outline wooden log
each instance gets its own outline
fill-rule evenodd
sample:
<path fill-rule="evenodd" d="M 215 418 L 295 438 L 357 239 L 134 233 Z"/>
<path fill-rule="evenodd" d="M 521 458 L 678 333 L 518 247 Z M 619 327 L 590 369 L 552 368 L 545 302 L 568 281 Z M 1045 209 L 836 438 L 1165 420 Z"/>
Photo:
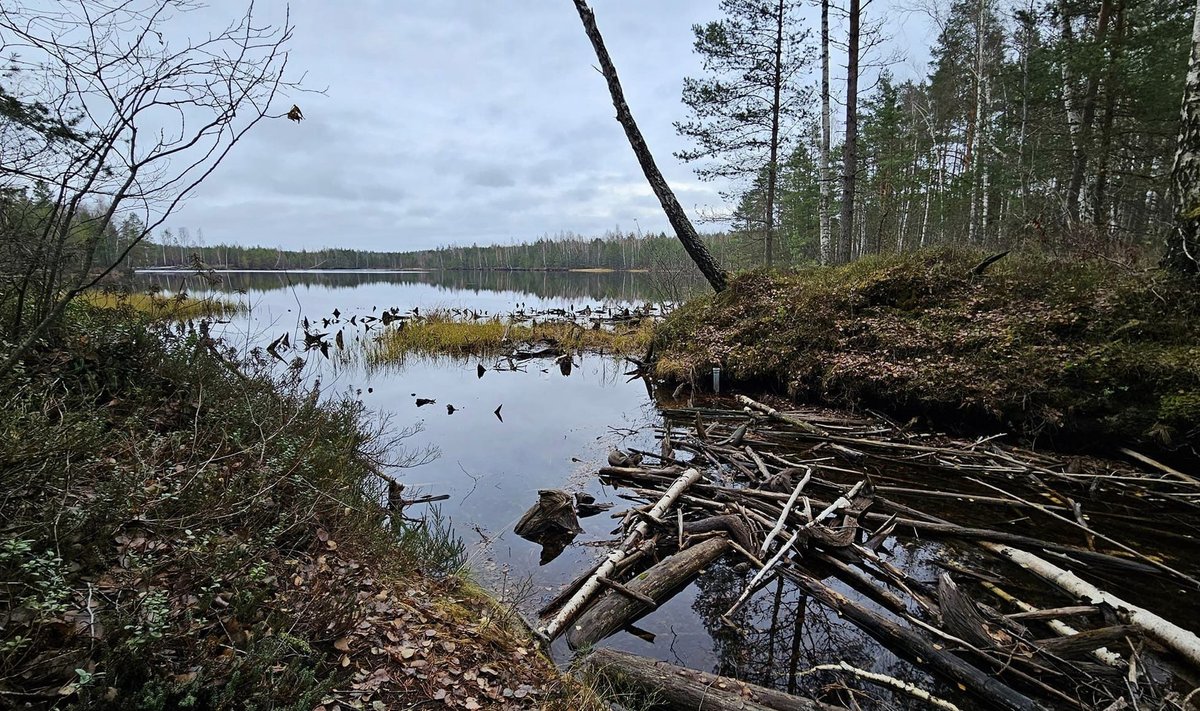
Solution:
<path fill-rule="evenodd" d="M 606 577 L 597 578 L 603 586 L 640 602 L 652 608 L 657 606 L 657 602 L 652 598 L 629 588 L 619 582 Z"/>
<path fill-rule="evenodd" d="M 630 549 L 642 541 L 648 533 L 651 521 L 661 521 L 662 517 L 688 486 L 700 479 L 699 469 L 691 468 L 681 474 L 645 517 L 635 524 L 621 545 L 611 551 L 607 557 L 573 596 L 567 601 L 553 618 L 536 631 L 546 639 L 553 640 L 574 617 L 580 613 L 602 586 L 598 578 L 610 576 L 622 559 L 629 555 Z"/>
<path fill-rule="evenodd" d="M 702 569 L 716 560 L 731 548 L 726 538 L 712 538 L 675 554 L 644 571 L 625 586 L 631 592 L 650 599 L 657 605 L 667 599 Z M 568 644 L 573 649 L 592 644 L 620 629 L 624 624 L 652 608 L 643 601 L 619 592 L 609 592 L 602 596 L 580 616 L 567 633 Z"/>
<path fill-rule="evenodd" d="M 1116 625 L 1112 626 L 1082 631 L 1068 637 L 1057 637 L 1039 640 L 1036 643 L 1042 650 L 1054 655 L 1066 658 L 1073 658 L 1089 654 L 1110 644 L 1124 642 L 1127 637 L 1140 638 L 1140 630 L 1132 625 Z"/>
<path fill-rule="evenodd" d="M 812 597 L 839 613 L 886 647 L 914 659 L 923 660 L 933 671 L 961 685 L 990 707 L 1012 711 L 1033 711 L 1039 707 L 1033 700 L 945 649 L 942 644 L 935 645 L 923 635 L 853 601 L 805 573 L 788 568 L 786 575 Z"/>
<path fill-rule="evenodd" d="M 1143 608 L 1131 604 L 1081 579 L 1073 573 L 1057 566 L 1033 554 L 1001 544 L 981 541 L 982 547 L 1013 562 L 1072 595 L 1093 604 L 1106 604 L 1123 614 L 1130 624 L 1187 659 L 1190 663 L 1200 670 L 1200 637 Z"/>
<path fill-rule="evenodd" d="M 701 709 L 707 711 L 839 711 L 842 707 L 833 706 L 728 677 L 718 676 L 615 650 L 599 648 L 584 659 L 581 666 L 588 673 L 599 675 L 618 688 L 635 690 L 646 698 L 654 698 L 669 708 L 690 711 Z"/>

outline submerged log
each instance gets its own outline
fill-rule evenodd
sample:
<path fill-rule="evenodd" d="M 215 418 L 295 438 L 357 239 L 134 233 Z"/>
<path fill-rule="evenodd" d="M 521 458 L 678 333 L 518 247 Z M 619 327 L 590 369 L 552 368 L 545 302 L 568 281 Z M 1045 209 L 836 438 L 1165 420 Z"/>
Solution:
<path fill-rule="evenodd" d="M 676 592 L 700 571 L 730 550 L 729 540 L 722 538 L 712 538 L 675 554 L 646 570 L 624 586 L 631 592 L 660 603 Z M 593 644 L 620 629 L 627 622 L 652 608 L 643 601 L 619 590 L 612 590 L 601 597 L 579 617 L 567 634 L 568 645 L 573 649 Z"/>
<path fill-rule="evenodd" d="M 583 670 L 603 677 L 618 688 L 629 688 L 656 699 L 668 708 L 691 711 L 702 709 L 709 711 L 837 711 L 842 708 L 791 695 L 728 677 L 722 677 L 619 651 L 602 648 L 592 652 L 582 663 Z"/>

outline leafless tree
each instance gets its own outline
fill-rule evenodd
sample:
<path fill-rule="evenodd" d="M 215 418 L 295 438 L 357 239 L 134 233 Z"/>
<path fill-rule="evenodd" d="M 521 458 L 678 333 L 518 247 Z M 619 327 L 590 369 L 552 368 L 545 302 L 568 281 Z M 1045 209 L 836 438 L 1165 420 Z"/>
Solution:
<path fill-rule="evenodd" d="M 2 378 L 62 315 L 69 301 L 107 276 L 207 178 L 241 139 L 263 119 L 288 116 L 287 110 L 272 115 L 276 101 L 300 84 L 287 78 L 288 44 L 293 29 L 285 13 L 275 25 L 260 19 L 253 3 L 225 26 L 201 33 L 199 7 L 188 0 L 81 0 L 51 4 L 8 0 L 0 8 L 0 48 L 6 59 L 0 79 L 0 192 L 5 211 L 21 206 L 27 213 L 19 226 L 4 214 L 0 275 L 0 309 L 6 316 L 0 374 Z M 105 253 L 100 249 L 120 216 L 138 215 L 136 232 L 120 236 L 119 248 Z"/>

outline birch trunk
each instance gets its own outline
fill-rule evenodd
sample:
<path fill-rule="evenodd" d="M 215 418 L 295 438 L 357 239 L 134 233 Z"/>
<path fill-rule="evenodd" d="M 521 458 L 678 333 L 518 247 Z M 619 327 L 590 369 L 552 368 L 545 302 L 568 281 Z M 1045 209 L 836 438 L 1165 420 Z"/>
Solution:
<path fill-rule="evenodd" d="M 651 510 L 633 528 L 619 547 L 613 549 L 605 560 L 572 598 L 564 604 L 556 616 L 537 632 L 552 640 L 558 636 L 566 625 L 582 611 L 603 585 L 601 579 L 609 576 L 620 561 L 628 555 L 629 549 L 644 539 L 649 531 L 650 521 L 660 520 L 663 515 L 678 498 L 688 486 L 700 479 L 700 472 L 692 467 L 681 474 Z"/>
<path fill-rule="evenodd" d="M 1164 258 L 1165 265 L 1180 272 L 1194 274 L 1200 271 L 1200 2 L 1198 2 L 1193 26 L 1191 52 L 1181 111 L 1180 130 L 1172 173 L 1172 186 L 1174 194 L 1176 214 L 1176 230 L 1169 239 L 1167 252 Z"/>
<path fill-rule="evenodd" d="M 1149 611 L 1131 604 L 1082 580 L 1072 572 L 1063 569 L 1035 555 L 1002 544 L 981 542 L 981 546 L 1017 564 L 1070 594 L 1090 603 L 1107 605 L 1123 614 L 1131 624 L 1187 659 L 1196 667 L 1200 669 L 1200 637 L 1193 633 L 1180 627 Z"/>

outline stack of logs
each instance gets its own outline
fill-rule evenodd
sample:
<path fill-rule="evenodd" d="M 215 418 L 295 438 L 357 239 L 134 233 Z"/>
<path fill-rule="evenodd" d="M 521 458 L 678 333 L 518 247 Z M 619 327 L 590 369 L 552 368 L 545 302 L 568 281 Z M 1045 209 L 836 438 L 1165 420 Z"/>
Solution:
<path fill-rule="evenodd" d="M 730 627 L 743 604 L 768 584 L 781 579 L 839 615 L 891 651 L 965 692 L 963 699 L 947 700 L 905 681 L 841 663 L 835 666 L 860 681 L 943 708 L 1187 708 L 1187 683 L 1200 669 L 1200 638 L 1177 624 L 1087 581 L 1099 571 L 1171 586 L 1184 596 L 1200 592 L 1200 582 L 1181 565 L 1141 551 L 1111 531 L 1150 531 L 1170 520 L 1180 556 L 1195 565 L 1194 518 L 1200 496 L 1199 480 L 1135 452 L 1126 452 L 1148 471 L 1085 460 L 1064 461 L 988 439 L 968 442 L 914 435 L 887 421 L 779 411 L 739 395 L 741 409 L 687 409 L 667 411 L 660 452 L 638 452 L 655 466 L 608 466 L 599 475 L 642 504 L 622 513 L 620 544 L 543 608 L 541 633 L 550 640 L 564 633 L 572 649 L 591 646 L 654 609 L 717 559 L 733 557 L 757 570 L 723 619 Z M 682 709 L 700 692 L 707 708 L 832 708 L 818 702 L 613 651 L 599 649 L 584 664 L 622 684 L 652 686 Z M 988 555 L 988 570 L 947 562 L 935 580 L 920 580 L 889 560 L 885 546 L 895 538 L 947 538 Z M 1043 524 L 1020 531 L 952 522 L 900 501 L 962 502 L 964 510 L 1019 511 Z M 1061 604 L 1034 606 L 1015 596 L 1002 567 L 1013 563 L 1045 583 L 1038 600 L 1061 598 Z M 887 471 L 920 470 L 929 487 L 892 486 Z M 853 600 L 830 584 L 834 579 L 858 594 Z M 1080 542 L 1064 541 L 1063 531 L 1075 534 Z"/>

